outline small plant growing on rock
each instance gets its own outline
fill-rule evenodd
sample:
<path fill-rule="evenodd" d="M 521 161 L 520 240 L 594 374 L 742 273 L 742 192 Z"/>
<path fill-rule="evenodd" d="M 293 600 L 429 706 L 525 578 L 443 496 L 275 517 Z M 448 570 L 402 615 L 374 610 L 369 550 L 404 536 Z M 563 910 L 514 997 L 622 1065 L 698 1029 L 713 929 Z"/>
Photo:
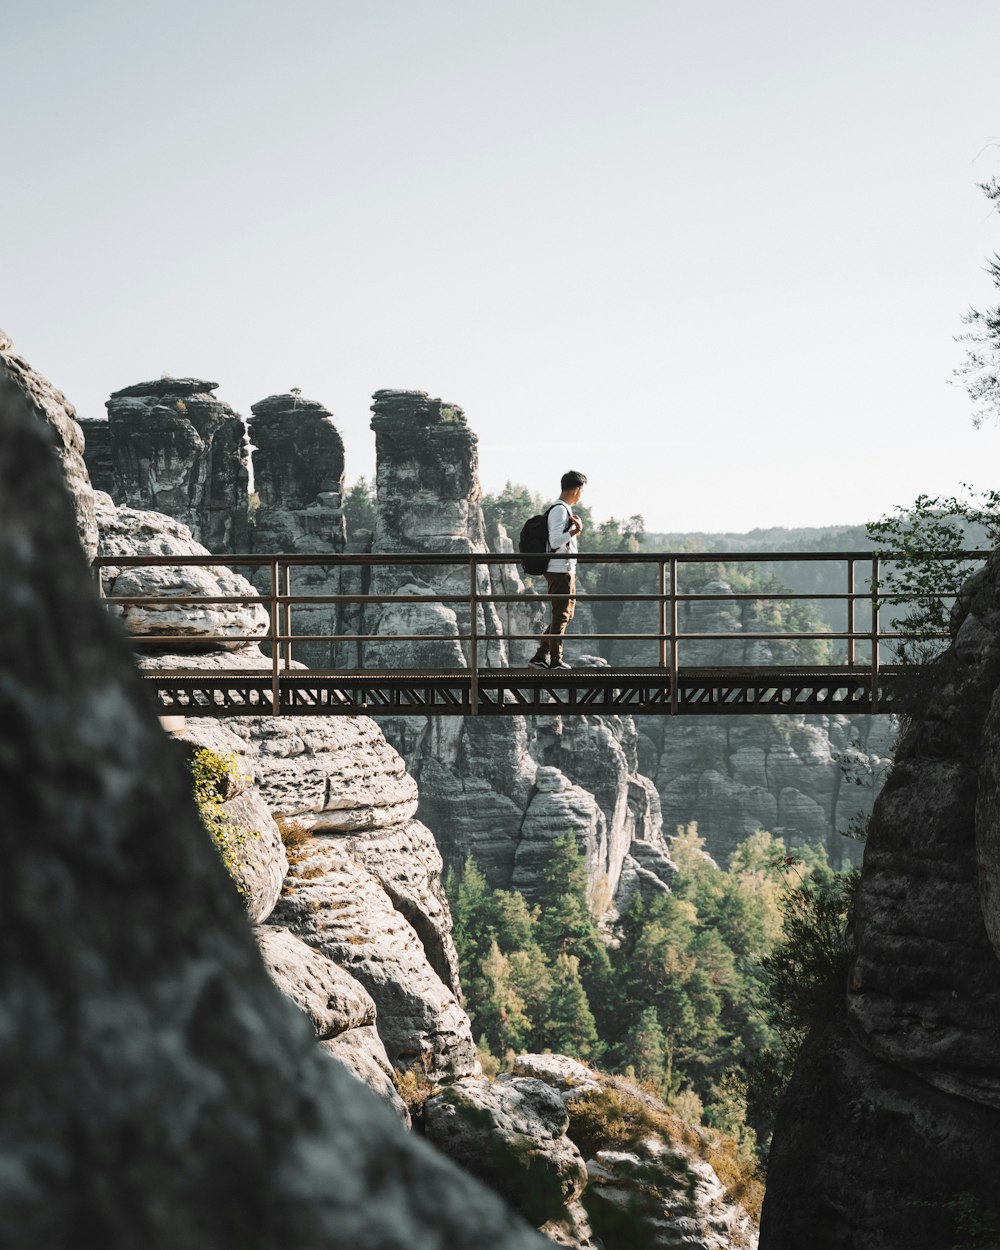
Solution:
<path fill-rule="evenodd" d="M 424 1107 L 429 1098 L 441 1092 L 441 1087 L 429 1078 L 430 1055 L 423 1053 L 416 1066 L 407 1070 L 394 1069 L 392 1079 L 397 1093 L 406 1106 L 415 1129 L 422 1130 L 424 1121 Z"/>
<path fill-rule="evenodd" d="M 310 828 L 303 822 L 292 818 L 277 816 L 276 822 L 290 865 L 294 865 L 304 858 L 306 845 L 312 837 Z"/>
<path fill-rule="evenodd" d="M 239 766 L 234 755 L 221 755 L 206 748 L 202 748 L 195 751 L 190 763 L 195 799 L 202 823 L 209 834 L 223 863 L 233 880 L 239 893 L 245 898 L 249 891 L 239 876 L 239 869 L 248 862 L 248 842 L 259 837 L 259 833 L 247 829 L 232 819 L 224 810 L 225 796 L 233 770 Z"/>

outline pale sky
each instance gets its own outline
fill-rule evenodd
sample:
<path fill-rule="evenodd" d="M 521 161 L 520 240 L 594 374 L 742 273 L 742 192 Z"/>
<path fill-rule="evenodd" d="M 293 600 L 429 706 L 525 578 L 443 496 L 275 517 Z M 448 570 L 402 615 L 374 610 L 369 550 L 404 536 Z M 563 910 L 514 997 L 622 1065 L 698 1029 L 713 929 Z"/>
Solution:
<path fill-rule="evenodd" d="M 101 415 L 109 392 L 166 373 L 217 380 L 221 397 L 245 414 L 258 398 L 296 386 L 331 409 L 347 444 L 348 480 L 374 470 L 369 395 L 381 387 L 422 389 L 462 406 L 479 437 L 484 488 L 515 480 L 547 493 L 571 466 L 591 477 L 585 500 L 598 517 L 642 512 L 650 529 L 706 531 L 862 522 L 923 493 L 953 492 L 962 481 L 995 488 L 1000 429 L 973 430 L 969 399 L 947 381 L 960 359 L 961 313 L 997 298 L 982 267 L 1000 244 L 1000 219 L 975 185 L 1000 172 L 1000 6 L 993 0 L 454 0 L 244 0 L 1 0 L 0 107 L 5 120 L 0 178 L 0 323 L 31 363 L 68 394 L 82 416 Z"/>

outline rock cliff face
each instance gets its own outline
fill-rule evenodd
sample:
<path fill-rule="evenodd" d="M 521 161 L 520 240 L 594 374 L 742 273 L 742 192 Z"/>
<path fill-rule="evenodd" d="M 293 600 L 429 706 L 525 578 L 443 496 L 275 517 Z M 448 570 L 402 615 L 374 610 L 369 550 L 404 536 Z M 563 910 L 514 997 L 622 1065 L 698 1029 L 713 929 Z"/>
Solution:
<path fill-rule="evenodd" d="M 366 718 L 188 718 L 181 739 L 191 748 L 205 747 L 230 764 L 222 812 L 249 836 L 232 872 L 244 891 L 251 920 L 280 924 L 293 939 L 300 940 L 315 953 L 285 960 L 275 978 L 286 989 L 294 967 L 313 978 L 318 956 L 331 964 L 334 990 L 348 972 L 372 1006 L 372 1018 L 350 1027 L 372 1030 L 345 1037 L 335 1034 L 309 1009 L 319 1036 L 355 1073 L 401 1109 L 387 1073 L 416 1065 L 433 1079 L 450 1079 L 479 1072 L 468 1019 L 461 1009 L 457 957 L 452 940 L 450 915 L 441 885 L 441 858 L 430 831 L 414 818 L 418 800 L 416 783 L 374 722 Z M 226 649 L 225 633 L 250 634 L 260 608 L 234 609 L 213 604 L 203 611 L 181 607 L 156 613 L 149 628 L 166 640 L 143 650 L 142 666 L 263 666 L 270 663 L 253 644 Z M 113 507 L 109 498 L 96 493 L 102 555 L 206 554 L 184 526 L 160 514 Z M 157 566 L 124 572 L 110 566 L 104 573 L 106 594 L 176 593 L 235 594 L 253 592 L 244 579 L 224 568 L 201 570 L 205 578 L 193 586 L 186 570 Z M 288 864 L 276 819 L 296 847 Z M 197 649 L 175 654 L 179 637 Z"/>
<path fill-rule="evenodd" d="M 90 482 L 84 458 L 84 437 L 73 407 L 61 392 L 54 387 L 17 354 L 9 337 L 0 328 L 0 402 L 13 418 L 15 413 L 37 421 L 47 430 L 60 460 L 66 484 L 72 497 L 79 538 L 88 560 L 93 560 L 97 549 L 97 527 Z"/>
<path fill-rule="evenodd" d="M 724 864 L 737 841 L 763 826 L 795 842 L 823 843 L 836 865 L 857 851 L 841 834 L 867 815 L 888 761 L 895 729 L 888 717 L 831 717 L 645 719 L 637 723 L 607 718 L 560 722 L 425 723 L 390 719 L 382 724 L 421 784 L 421 817 L 433 828 L 449 865 L 476 854 L 494 885 L 510 886 L 519 854 L 518 881 L 531 889 L 528 863 L 543 853 L 536 816 L 560 789 L 533 792 L 537 765 L 561 770 L 569 784 L 595 795 L 604 821 L 602 834 L 575 801 L 549 818 L 566 822 L 591 848 L 594 897 L 616 891 L 624 869 L 630 890 L 638 880 L 628 847 L 633 838 L 662 846 L 660 831 L 696 821 L 709 851 Z M 372 402 L 378 461 L 378 515 L 374 553 L 488 552 L 481 511 L 476 438 L 460 408 L 419 392 L 379 391 Z M 419 602 L 427 593 L 469 594 L 470 571 L 430 566 L 372 570 L 318 565 L 296 573 L 292 590 L 308 594 L 395 593 L 414 598 L 365 615 L 350 605 L 294 606 L 292 633 L 428 634 L 429 642 L 295 643 L 295 660 L 319 668 L 462 665 L 469 663 L 468 608 Z M 252 405 L 251 425 L 257 498 L 246 535 L 246 550 L 343 551 L 343 442 L 323 405 L 288 393 Z M 191 420 L 204 398 L 217 419 L 222 406 L 209 393 L 212 384 L 164 380 L 125 389 L 111 402 L 112 455 L 120 484 L 137 481 L 144 463 L 146 487 L 131 493 L 183 520 L 192 517 L 191 498 L 232 499 L 246 473 L 226 461 L 226 439 L 211 456 Z M 479 568 L 474 575 L 478 591 L 523 595 L 522 602 L 480 609 L 479 624 L 489 638 L 477 657 L 482 664 L 523 662 L 534 645 L 505 637 L 538 629 L 540 614 L 512 565 Z M 687 606 L 686 629 L 737 631 L 733 643 L 689 643 L 686 662 L 795 660 L 794 644 L 765 644 L 738 637 L 757 628 L 770 605 L 744 605 L 737 617 L 725 602 L 694 602 Z M 721 595 L 730 588 L 710 566 L 696 588 Z M 610 658 L 628 663 L 639 643 L 608 644 Z M 271 589 L 268 570 L 246 570 L 262 593 Z M 152 489 L 158 475 L 183 484 L 183 489 Z M 498 533 L 493 547 L 509 552 L 510 538 Z M 230 451 L 242 454 L 229 433 Z M 626 619 L 608 627 L 630 628 Z"/>
<path fill-rule="evenodd" d="M 706 1157 L 712 1147 L 707 1136 L 679 1122 L 659 1101 L 629 1081 L 600 1074 L 563 1055 L 520 1055 L 511 1071 L 492 1083 L 473 1079 L 461 1081 L 428 1100 L 425 1117 L 428 1137 L 441 1149 L 496 1186 L 514 1206 L 558 1244 L 578 1250 L 677 1250 L 753 1250 L 757 1236 L 747 1211 L 725 1189 Z M 596 1123 L 610 1119 L 618 1119 L 618 1141 L 612 1148 L 593 1131 Z M 631 1131 L 622 1117 L 623 1111 L 632 1117 Z"/>
<path fill-rule="evenodd" d="M 252 405 L 248 432 L 253 450 L 254 492 L 250 510 L 249 549 L 256 553 L 341 554 L 347 545 L 343 505 L 345 459 L 343 441 L 328 410 L 319 403 L 293 394 L 273 395 Z M 296 570 L 290 590 L 293 594 L 326 595 L 352 593 L 350 587 L 361 587 L 358 571 L 335 566 L 315 565 Z M 357 632 L 346 627 L 358 617 L 340 605 L 296 605 L 292 609 L 292 634 L 305 635 Z M 350 649 L 333 643 L 294 643 L 293 657 L 314 669 L 343 667 Z M 264 594 L 270 591 L 270 569 L 260 569 L 251 576 Z"/>
<path fill-rule="evenodd" d="M 99 605 L 73 534 L 74 519 L 39 415 L 0 395 L 0 591 L 9 628 L 0 635 L 0 785 L 12 806 L 0 831 L 5 867 L 0 884 L 0 1112 L 7 1127 L 0 1170 L 0 1243 L 70 1247 L 85 1242 L 173 1247 L 323 1245 L 335 1250 L 435 1250 L 481 1243 L 507 1250 L 552 1244 L 595 1250 L 583 1195 L 604 1185 L 567 1132 L 566 1096 L 579 1081 L 573 1061 L 545 1055 L 494 1086 L 479 1075 L 458 993 L 457 969 L 435 840 L 414 815 L 418 794 L 400 759 L 369 719 L 188 720 L 180 737 L 170 742 L 151 718 L 120 637 Z M 244 896 L 240 900 L 196 816 L 183 756 L 207 748 L 226 766 L 219 780 L 222 814 L 247 835 L 231 872 Z M 200 550 L 187 529 L 165 516 L 113 505 L 97 495 L 103 551 L 119 555 Z M 425 1116 L 430 1137 L 466 1165 L 461 1173 L 400 1128 L 408 1115 L 393 1087 L 391 1067 L 409 1064 L 448 1085 Z M 650 1207 L 665 1233 L 649 1246 L 684 1244 L 741 1248 L 691 1196 L 679 1222 Z M 238 654 L 210 642 L 221 623 L 211 612 L 182 635 L 202 641 L 199 666 L 267 663 L 252 643 Z M 543 1242 L 466 1173 L 483 1175 L 548 1234 Z M 170 638 L 143 654 L 143 665 L 178 664 Z M 590 794 L 582 804 L 600 827 L 601 808 Z M 626 1161 L 618 1171 L 618 1187 L 635 1185 Z M 603 1250 L 624 1250 L 635 1243 L 611 1236 Z M 85 512 L 94 505 L 85 477 L 79 486 Z M 199 590 L 228 586 L 226 569 Z M 257 922 L 255 950 L 241 912 Z M 556 768 L 549 779 L 572 790 Z M 373 1098 L 344 1069 L 381 1095 Z M 150 589 L 140 576 L 129 591 Z"/>
<path fill-rule="evenodd" d="M 885 716 L 814 715 L 795 717 L 704 717 L 642 722 L 637 756 L 655 777 L 666 829 L 695 821 L 710 853 L 723 865 L 739 840 L 761 827 L 783 836 L 791 844 L 825 845 L 835 866 L 855 848 L 842 835 L 868 816 L 890 763 L 897 730 L 892 718 Z"/>
<path fill-rule="evenodd" d="M 988 1211 L 1000 1213 L 996 1176 L 1000 1161 L 1000 975 L 996 889 L 998 714 L 1000 683 L 1000 561 L 995 556 L 984 573 L 971 580 L 956 610 L 954 643 L 918 692 L 889 777 L 874 809 L 850 934 L 852 950 L 845 1019 L 839 1028 L 810 1040 L 777 1121 L 761 1243 L 771 1250 L 798 1247 L 822 1228 L 820 1245 L 934 1250 L 959 1241 L 953 1204 L 964 1196 Z"/>
<path fill-rule="evenodd" d="M 405 1131 L 395 1116 L 319 1048 L 309 1025 L 275 988 L 261 961 L 241 904 L 198 821 L 181 762 L 148 711 L 119 632 L 98 604 L 57 459 L 38 413 L 5 390 L 0 397 L 0 591 L 5 628 L 0 633 L 0 787 L 6 797 L 0 881 L 0 1112 L 5 1129 L 0 1170 L 0 1243 L 13 1246 L 141 1245 L 158 1250 L 321 1245 L 354 1250 L 433 1250 L 485 1242 L 511 1250 L 546 1245 L 493 1195 Z"/>
<path fill-rule="evenodd" d="M 857 845 L 841 836 L 868 817 L 888 766 L 898 727 L 890 716 L 785 715 L 640 719 L 638 757 L 641 770 L 656 780 L 666 830 L 695 821 L 710 853 L 724 865 L 737 842 L 761 827 L 781 835 L 791 844 L 825 845 L 835 866 L 857 854 Z M 807 662 L 801 643 L 755 640 L 742 635 L 781 628 L 773 602 L 764 600 L 735 603 L 725 600 L 733 586 L 719 574 L 719 565 L 682 565 L 681 590 L 720 597 L 681 603 L 680 629 L 694 633 L 731 633 L 731 639 L 682 641 L 681 664 L 695 666 L 793 664 Z M 640 604 L 627 607 L 620 621 L 614 616 L 598 616 L 598 625 L 609 632 L 656 630 L 655 609 Z M 603 653 L 615 663 L 656 663 L 653 645 L 639 641 L 602 643 Z M 792 569 L 791 581 L 803 589 L 836 590 L 827 566 L 819 563 Z M 818 628 L 844 630 L 844 619 L 831 619 Z M 781 578 L 781 564 L 768 571 Z"/>
<path fill-rule="evenodd" d="M 398 747 L 420 786 L 420 814 L 434 830 L 446 862 L 456 866 L 472 853 L 494 886 L 519 888 L 532 897 L 553 838 L 572 830 L 587 853 L 591 903 L 599 913 L 609 909 L 635 838 L 660 846 L 668 863 L 662 840 L 659 801 L 652 783 L 638 772 L 636 728 L 628 717 L 566 717 L 551 722 L 533 718 L 418 722 L 402 718 L 380 720 L 388 737 Z M 378 518 L 373 550 L 379 553 L 486 553 L 476 439 L 460 409 L 419 392 L 380 391 L 374 397 L 372 427 L 376 433 Z M 373 624 L 373 632 L 434 633 L 433 643 L 372 644 L 370 664 L 469 664 L 469 645 L 458 640 L 468 631 L 469 613 L 461 607 L 418 604 L 386 608 Z M 379 570 L 372 577 L 383 593 L 469 594 L 470 571 L 420 565 L 407 571 Z M 491 640 L 480 649 L 480 665 L 503 665 L 509 659 L 503 615 L 510 625 L 512 614 L 489 605 L 480 613 L 479 628 Z M 507 593 L 524 587 L 511 564 L 499 578 L 481 565 L 475 579 L 480 594 Z"/>
<path fill-rule="evenodd" d="M 219 384 L 191 378 L 165 378 L 136 384 L 113 393 L 107 403 L 115 502 L 134 508 L 165 513 L 187 525 L 195 539 L 214 553 L 246 551 L 247 519 L 247 447 L 242 417 L 212 394 Z"/>

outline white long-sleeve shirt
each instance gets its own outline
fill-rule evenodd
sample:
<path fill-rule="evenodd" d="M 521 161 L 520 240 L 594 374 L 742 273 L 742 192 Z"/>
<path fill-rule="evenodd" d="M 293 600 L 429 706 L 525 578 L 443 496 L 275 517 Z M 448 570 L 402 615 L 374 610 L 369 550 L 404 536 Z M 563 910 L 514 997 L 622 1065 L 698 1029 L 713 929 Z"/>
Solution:
<path fill-rule="evenodd" d="M 549 547 L 556 557 L 549 560 L 548 572 L 574 573 L 577 561 L 570 557 L 578 551 L 577 537 L 575 533 L 571 536 L 568 531 L 572 514 L 570 507 L 560 499 L 551 508 L 548 513 L 548 539 Z"/>

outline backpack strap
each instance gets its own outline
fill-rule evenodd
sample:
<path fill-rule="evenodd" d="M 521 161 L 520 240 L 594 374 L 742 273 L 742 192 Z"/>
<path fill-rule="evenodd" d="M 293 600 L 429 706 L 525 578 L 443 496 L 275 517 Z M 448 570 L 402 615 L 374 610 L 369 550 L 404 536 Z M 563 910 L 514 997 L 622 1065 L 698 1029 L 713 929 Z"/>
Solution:
<path fill-rule="evenodd" d="M 562 532 L 565 533 L 569 530 L 571 521 L 572 513 L 567 504 L 563 500 L 558 500 L 547 509 L 544 515 L 545 521 L 546 545 L 546 551 L 554 551 L 549 542 L 549 536 L 548 519 L 551 511 L 560 506 L 566 507 L 568 520 Z"/>

